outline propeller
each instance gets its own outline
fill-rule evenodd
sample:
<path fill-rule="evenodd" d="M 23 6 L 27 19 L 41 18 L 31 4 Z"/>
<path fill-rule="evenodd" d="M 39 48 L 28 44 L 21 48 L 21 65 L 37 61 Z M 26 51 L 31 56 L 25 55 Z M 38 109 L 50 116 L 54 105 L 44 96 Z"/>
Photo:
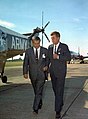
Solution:
<path fill-rule="evenodd" d="M 48 37 L 45 32 L 45 28 L 47 27 L 50 22 L 49 22 L 43 27 L 42 25 L 42 29 L 38 27 L 32 31 L 34 32 L 32 33 L 28 33 L 22 34 L 28 36 L 31 38 L 36 34 L 40 34 L 38 33 L 42 32 L 42 46 L 43 44 L 43 33 L 45 35 L 46 39 L 50 42 L 49 38 Z"/>
<path fill-rule="evenodd" d="M 33 29 L 33 33 L 26 33 L 22 35 L 30 36 L 29 37 L 31 40 L 33 36 L 38 36 L 41 31 L 42 33 L 42 47 L 43 45 L 43 33 L 48 41 L 49 43 L 50 41 L 46 33 L 45 34 L 45 29 L 48 25 L 50 22 L 47 22 L 45 26 L 43 28 L 43 11 L 42 14 L 42 28 L 36 27 L 38 28 Z"/>
<path fill-rule="evenodd" d="M 42 29 L 38 27 L 35 29 L 34 30 L 32 34 L 29 36 L 32 37 L 37 33 L 43 32 L 42 33 L 42 41 L 43 43 L 43 34 L 44 34 L 46 38 L 50 43 L 50 41 L 46 33 L 45 34 L 45 29 L 48 25 L 50 22 L 49 22 L 43 27 L 42 25 Z M 44 44 L 42 44 L 42 45 L 43 45 Z"/>
<path fill-rule="evenodd" d="M 42 42 L 43 40 L 43 34 L 44 34 L 46 38 L 50 43 L 50 41 L 46 33 L 45 34 L 45 29 L 48 25 L 50 22 L 48 22 L 44 27 L 43 26 L 41 30 L 42 34 Z M 42 43 L 42 45 L 43 45 L 43 44 Z"/>

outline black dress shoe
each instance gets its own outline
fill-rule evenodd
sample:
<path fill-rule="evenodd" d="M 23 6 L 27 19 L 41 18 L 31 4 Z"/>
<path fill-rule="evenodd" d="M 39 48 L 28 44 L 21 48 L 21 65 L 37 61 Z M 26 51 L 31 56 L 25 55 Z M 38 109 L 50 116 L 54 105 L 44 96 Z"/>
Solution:
<path fill-rule="evenodd" d="M 56 116 L 56 118 L 54 119 L 62 119 L 61 116 Z"/>
<path fill-rule="evenodd" d="M 38 110 L 34 110 L 33 112 L 36 116 L 38 114 Z"/>
<path fill-rule="evenodd" d="M 61 115 L 60 112 L 56 112 L 56 119 L 61 119 Z"/>

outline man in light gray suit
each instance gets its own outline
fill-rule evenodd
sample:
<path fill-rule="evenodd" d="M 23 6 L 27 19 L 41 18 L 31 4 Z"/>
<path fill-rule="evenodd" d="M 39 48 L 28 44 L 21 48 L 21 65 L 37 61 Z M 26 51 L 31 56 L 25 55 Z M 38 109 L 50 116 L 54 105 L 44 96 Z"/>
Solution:
<path fill-rule="evenodd" d="M 51 37 L 53 44 L 49 46 L 48 51 L 48 56 L 49 64 L 47 65 L 50 65 L 50 70 L 49 68 L 51 79 L 52 85 L 55 96 L 55 107 L 56 115 L 56 119 L 61 119 L 61 111 L 63 104 L 63 97 L 64 89 L 65 79 L 67 67 L 67 61 L 71 60 L 71 55 L 67 45 L 60 42 L 60 33 L 56 31 L 55 31 L 51 33 Z"/>
<path fill-rule="evenodd" d="M 24 78 L 26 78 L 27 80 L 29 74 L 29 76 L 34 90 L 35 98 L 34 96 L 33 110 L 34 114 L 38 114 L 38 110 L 41 109 L 42 105 L 42 96 L 44 84 L 46 79 L 45 78 L 45 71 L 47 70 L 46 63 L 47 53 L 47 49 L 43 47 L 40 46 L 40 38 L 38 37 L 33 37 L 32 40 L 33 47 L 30 47 L 30 48 L 26 50 L 23 64 L 23 72 Z"/>

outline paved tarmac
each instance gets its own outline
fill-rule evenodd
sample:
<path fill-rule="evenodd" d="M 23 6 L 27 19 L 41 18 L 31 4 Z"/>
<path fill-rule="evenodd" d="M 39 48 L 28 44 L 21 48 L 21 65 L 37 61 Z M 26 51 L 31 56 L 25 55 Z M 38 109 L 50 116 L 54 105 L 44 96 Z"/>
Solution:
<path fill-rule="evenodd" d="M 39 113 L 36 117 L 32 112 L 32 106 L 34 94 L 33 95 L 33 90 L 31 85 L 30 80 L 24 80 L 23 76 L 22 75 L 22 66 L 18 67 L 11 68 L 7 68 L 5 69 L 5 73 L 8 77 L 8 82 L 7 84 L 3 84 L 0 79 L 0 119 L 55 119 L 54 102 L 54 95 L 52 89 L 51 81 L 50 80 L 50 76 L 49 79 L 45 85 L 43 99 L 43 106 L 41 110 L 39 110 Z M 68 64 L 68 69 L 66 79 L 64 97 L 64 104 L 62 112 L 62 119 L 88 119 L 88 64 Z"/>

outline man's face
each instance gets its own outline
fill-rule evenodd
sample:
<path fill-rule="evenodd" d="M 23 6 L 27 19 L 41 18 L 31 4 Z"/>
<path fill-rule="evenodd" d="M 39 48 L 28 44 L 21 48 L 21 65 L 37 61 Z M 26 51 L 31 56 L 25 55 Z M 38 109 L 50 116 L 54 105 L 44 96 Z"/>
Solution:
<path fill-rule="evenodd" d="M 40 41 L 38 40 L 32 40 L 33 45 L 35 48 L 39 48 L 40 46 Z"/>
<path fill-rule="evenodd" d="M 60 40 L 59 36 L 58 38 L 55 34 L 51 36 L 52 43 L 56 45 L 57 45 Z"/>

